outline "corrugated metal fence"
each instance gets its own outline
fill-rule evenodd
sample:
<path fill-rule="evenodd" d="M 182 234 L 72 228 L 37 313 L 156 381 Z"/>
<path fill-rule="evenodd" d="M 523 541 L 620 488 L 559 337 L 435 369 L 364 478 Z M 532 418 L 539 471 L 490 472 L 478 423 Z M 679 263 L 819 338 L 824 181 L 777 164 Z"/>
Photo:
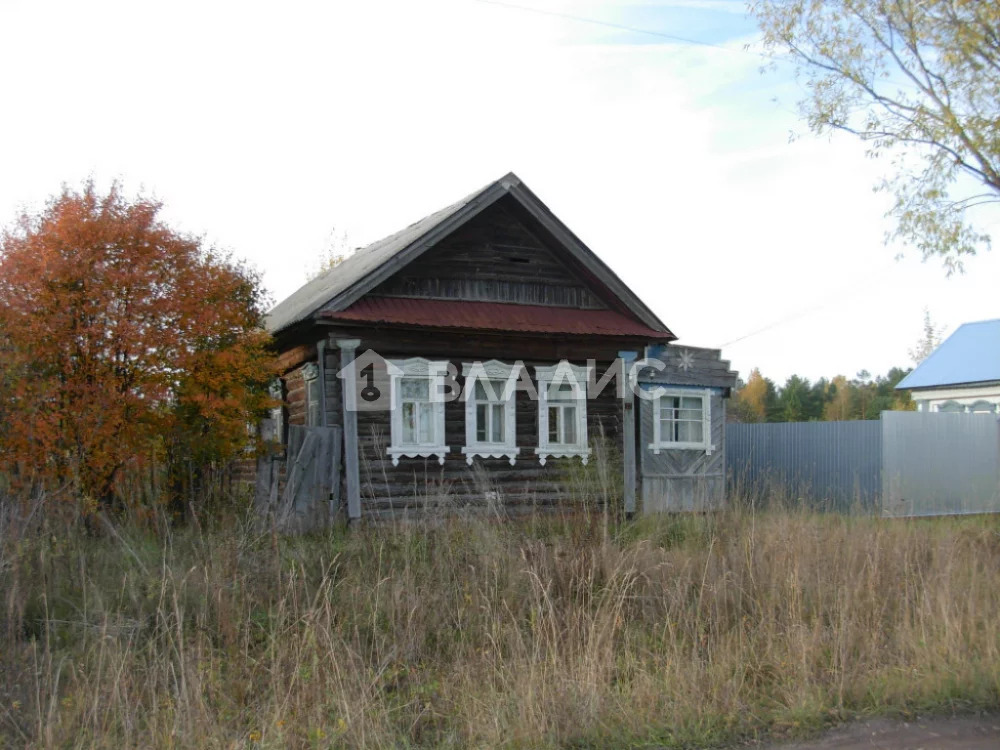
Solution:
<path fill-rule="evenodd" d="M 731 483 L 731 492 L 761 500 L 779 497 L 781 501 L 806 502 L 824 510 L 847 510 L 856 506 L 874 509 L 881 492 L 881 425 L 877 420 L 835 422 L 765 423 L 759 424 L 727 424 L 726 437 L 727 474 Z"/>
<path fill-rule="evenodd" d="M 824 510 L 877 512 L 885 515 L 906 516 L 985 512 L 1000 512 L 1000 425 L 994 415 L 902 412 L 884 412 L 880 421 L 749 424 L 728 424 L 726 431 L 726 462 L 730 493 L 763 501 L 775 498 Z"/>
<path fill-rule="evenodd" d="M 883 442 L 882 489 L 882 513 L 891 516 L 914 516 L 1000 512 L 1000 424 L 993 414 L 884 412 L 881 419 Z"/>

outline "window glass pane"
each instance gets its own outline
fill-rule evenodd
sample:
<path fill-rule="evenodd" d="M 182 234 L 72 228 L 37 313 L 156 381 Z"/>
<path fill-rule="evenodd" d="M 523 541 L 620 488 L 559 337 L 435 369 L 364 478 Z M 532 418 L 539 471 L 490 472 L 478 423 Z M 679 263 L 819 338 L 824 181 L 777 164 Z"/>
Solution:
<path fill-rule="evenodd" d="M 402 407 L 402 425 L 403 431 L 402 442 L 411 444 L 416 442 L 416 406 L 412 403 L 404 403 Z"/>
<path fill-rule="evenodd" d="M 429 380 L 425 378 L 403 378 L 401 381 L 401 395 L 404 400 L 429 401 Z"/>
<path fill-rule="evenodd" d="M 678 438 L 679 442 L 684 442 L 699 443 L 703 442 L 703 423 L 699 421 L 697 422 L 682 422 L 678 423 Z"/>
<path fill-rule="evenodd" d="M 702 409 L 702 397 L 684 397 L 680 399 L 680 407 L 683 409 L 695 409 L 699 411 Z"/>
<path fill-rule="evenodd" d="M 505 381 L 492 379 L 488 380 L 482 380 L 478 379 L 475 381 L 474 394 L 475 401 L 502 401 L 504 396 L 505 388 Z"/>
<path fill-rule="evenodd" d="M 501 443 L 505 441 L 504 408 L 503 404 L 492 404 L 492 432 L 491 441 L 497 443 Z"/>
<path fill-rule="evenodd" d="M 550 443 L 560 443 L 559 437 L 560 433 L 559 425 L 560 423 L 560 409 L 557 407 L 549 407 L 548 412 L 548 432 L 549 434 L 548 439 Z"/>
<path fill-rule="evenodd" d="M 491 400 L 496 401 L 502 401 L 504 396 L 505 382 L 500 380 L 491 380 L 487 382 L 488 387 L 487 392 Z"/>
<path fill-rule="evenodd" d="M 480 442 L 486 442 L 487 436 L 487 412 L 488 406 L 483 404 L 478 404 L 476 408 L 476 440 Z"/>
<path fill-rule="evenodd" d="M 548 384 L 548 399 L 554 401 L 565 401 L 574 399 L 576 395 L 573 384 L 568 382 L 563 381 Z"/>
<path fill-rule="evenodd" d="M 575 444 L 577 441 L 577 433 L 576 424 L 577 414 L 575 406 L 567 406 L 563 408 L 563 415 L 564 422 L 563 427 L 564 443 L 569 444 Z"/>
<path fill-rule="evenodd" d="M 429 403 L 422 403 L 418 405 L 419 413 L 419 417 L 418 421 L 419 425 L 419 434 L 420 442 L 424 444 L 432 444 L 435 442 L 434 429 L 434 406 Z"/>
<path fill-rule="evenodd" d="M 702 420 L 703 415 L 700 408 L 696 410 L 692 409 L 679 409 L 676 417 L 681 420 L 696 421 Z"/>

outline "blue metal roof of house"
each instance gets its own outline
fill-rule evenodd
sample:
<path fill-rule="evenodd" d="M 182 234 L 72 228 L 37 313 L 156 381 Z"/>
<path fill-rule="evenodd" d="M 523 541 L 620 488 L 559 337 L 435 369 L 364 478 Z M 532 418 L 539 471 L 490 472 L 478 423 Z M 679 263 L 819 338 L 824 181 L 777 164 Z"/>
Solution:
<path fill-rule="evenodd" d="M 971 383 L 1000 381 L 1000 319 L 964 323 L 931 353 L 928 357 L 897 385 L 896 389 L 927 388 Z"/>

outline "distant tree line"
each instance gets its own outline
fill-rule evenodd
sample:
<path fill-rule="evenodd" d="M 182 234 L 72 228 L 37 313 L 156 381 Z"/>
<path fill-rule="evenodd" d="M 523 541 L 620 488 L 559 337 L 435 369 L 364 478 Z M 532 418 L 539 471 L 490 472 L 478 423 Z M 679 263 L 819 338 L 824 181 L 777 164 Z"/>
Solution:
<path fill-rule="evenodd" d="M 915 406 L 908 392 L 895 391 L 895 386 L 912 370 L 894 367 L 886 375 L 872 377 L 868 371 L 860 371 L 852 380 L 840 374 L 831 379 L 823 378 L 811 383 L 808 379 L 793 374 L 781 387 L 754 368 L 745 382 L 740 380 L 729 406 L 729 419 L 738 422 L 787 422 L 877 419 L 883 410 L 913 410 Z"/>

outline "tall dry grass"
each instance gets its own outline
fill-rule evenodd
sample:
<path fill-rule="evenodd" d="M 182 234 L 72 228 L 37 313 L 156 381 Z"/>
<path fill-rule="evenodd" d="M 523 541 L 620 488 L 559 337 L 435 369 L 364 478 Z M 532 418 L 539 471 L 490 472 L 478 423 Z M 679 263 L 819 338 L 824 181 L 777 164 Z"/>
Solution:
<path fill-rule="evenodd" d="M 669 747 L 715 746 L 764 732 L 788 732 L 867 712 L 997 708 L 1000 685 L 1000 521 L 980 518 L 905 522 L 776 511 L 735 510 L 710 517 L 682 516 L 617 525 L 598 515 L 530 519 L 514 524 L 456 518 L 442 523 L 371 527 L 300 538 L 281 538 L 239 517 L 178 531 L 124 523 L 95 537 L 53 522 L 27 530 L 8 518 L 0 549 L 0 745 L 15 747 L 613 747 L 647 743 Z"/>

